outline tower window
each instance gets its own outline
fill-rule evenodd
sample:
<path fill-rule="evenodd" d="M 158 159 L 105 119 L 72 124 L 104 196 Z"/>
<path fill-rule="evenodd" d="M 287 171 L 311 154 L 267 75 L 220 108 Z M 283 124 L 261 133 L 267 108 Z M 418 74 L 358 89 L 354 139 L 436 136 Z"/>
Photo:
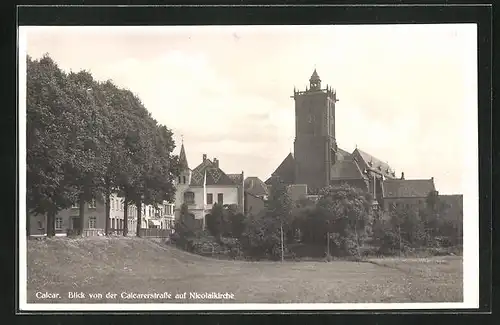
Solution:
<path fill-rule="evenodd" d="M 186 176 L 181 177 L 183 178 L 183 184 L 186 184 Z"/>

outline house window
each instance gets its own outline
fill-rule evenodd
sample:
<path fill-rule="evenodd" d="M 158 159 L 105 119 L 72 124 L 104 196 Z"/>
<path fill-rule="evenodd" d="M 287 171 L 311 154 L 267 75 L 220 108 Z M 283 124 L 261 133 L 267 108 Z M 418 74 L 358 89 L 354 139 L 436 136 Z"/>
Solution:
<path fill-rule="evenodd" d="M 73 203 L 72 207 L 70 208 L 75 209 L 79 209 L 79 206 L 78 201 L 77 203 Z"/>
<path fill-rule="evenodd" d="M 90 218 L 89 216 L 89 228 L 91 229 L 95 229 L 96 227 L 96 218 L 95 216 L 91 216 Z"/>
<path fill-rule="evenodd" d="M 92 199 L 89 203 L 88 205 L 90 209 L 95 209 L 96 207 L 96 203 L 95 199 Z"/>
<path fill-rule="evenodd" d="M 114 229 L 115 229 L 115 218 L 112 218 L 111 221 L 111 228 Z"/>
<path fill-rule="evenodd" d="M 40 230 L 44 229 L 42 221 L 38 220 L 38 224 L 37 222 L 38 226 L 39 231 Z"/>
<path fill-rule="evenodd" d="M 56 230 L 60 230 L 62 229 L 63 221 L 61 217 L 56 217 L 55 220 L 55 228 Z"/>
<path fill-rule="evenodd" d="M 220 204 L 224 204 L 223 197 L 223 193 L 218 193 L 217 198 L 217 203 Z"/>
<path fill-rule="evenodd" d="M 207 193 L 207 204 L 213 204 L 213 194 L 211 193 Z"/>
<path fill-rule="evenodd" d="M 195 197 L 194 192 L 185 192 L 184 195 L 184 203 L 189 204 L 194 204 L 195 200 Z"/>
<path fill-rule="evenodd" d="M 181 181 L 181 176 L 178 176 L 178 182 L 180 185 Z"/>
<path fill-rule="evenodd" d="M 186 184 L 186 176 L 181 177 L 183 178 L 183 184 Z"/>

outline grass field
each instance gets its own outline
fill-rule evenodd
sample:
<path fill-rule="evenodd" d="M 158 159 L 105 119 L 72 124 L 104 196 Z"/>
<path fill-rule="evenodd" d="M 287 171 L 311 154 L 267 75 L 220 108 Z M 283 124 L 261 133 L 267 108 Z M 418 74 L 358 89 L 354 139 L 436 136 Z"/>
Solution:
<path fill-rule="evenodd" d="M 28 303 L 100 303 L 104 302 L 123 303 L 142 303 L 146 302 L 163 303 L 193 302 L 260 303 L 399 303 L 407 302 L 463 302 L 462 258 L 454 256 L 424 259 L 375 259 L 364 262 L 337 261 L 331 262 L 254 262 L 217 260 L 195 255 L 145 239 L 133 238 L 98 238 L 77 239 L 61 238 L 28 241 L 27 293 Z M 186 299 L 174 300 L 175 294 L 186 292 L 199 292 L 234 293 L 234 299 L 224 300 L 200 300 Z M 134 293 L 172 293 L 171 299 L 121 299 L 121 292 Z M 60 297 L 55 299 L 43 299 L 35 296 L 45 292 L 59 293 Z M 68 299 L 68 292 L 84 292 L 86 299 Z M 89 298 L 89 293 L 101 293 L 103 297 Z M 115 298 L 105 298 L 108 292 L 118 294 Z"/>

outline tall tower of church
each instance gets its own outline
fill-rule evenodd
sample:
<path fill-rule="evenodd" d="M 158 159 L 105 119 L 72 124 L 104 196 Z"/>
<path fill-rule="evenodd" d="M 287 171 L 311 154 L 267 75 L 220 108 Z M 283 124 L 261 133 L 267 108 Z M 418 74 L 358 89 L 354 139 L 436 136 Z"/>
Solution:
<path fill-rule="evenodd" d="M 304 91 L 298 91 L 294 89 L 295 111 L 295 136 L 294 147 L 295 169 L 295 184 L 308 184 L 308 191 L 314 192 L 330 184 L 330 179 L 331 167 L 335 162 L 337 147 L 335 135 L 335 104 L 337 101 L 335 90 L 327 86 L 322 90 L 320 77 L 315 69 L 310 79 L 310 86 Z"/>

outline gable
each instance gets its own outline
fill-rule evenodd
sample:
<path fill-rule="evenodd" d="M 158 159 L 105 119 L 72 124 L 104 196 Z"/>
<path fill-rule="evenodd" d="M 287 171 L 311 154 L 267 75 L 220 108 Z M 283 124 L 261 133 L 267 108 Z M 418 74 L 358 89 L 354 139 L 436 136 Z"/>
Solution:
<path fill-rule="evenodd" d="M 269 185 L 271 181 L 272 176 L 278 176 L 283 183 L 288 184 L 293 184 L 295 181 L 295 161 L 292 154 L 290 152 L 289 154 L 272 174 L 270 178 L 267 179 L 265 183 Z"/>
<path fill-rule="evenodd" d="M 191 180 L 190 186 L 204 186 L 204 180 L 206 185 L 237 185 L 233 180 L 211 161 L 208 159 L 206 159 L 192 171 Z M 204 179 L 206 174 L 206 180 Z"/>
<path fill-rule="evenodd" d="M 267 185 L 263 182 L 257 177 L 248 177 L 247 179 L 246 177 L 244 184 L 245 192 L 255 196 L 265 196 L 269 194 L 268 191 Z"/>

